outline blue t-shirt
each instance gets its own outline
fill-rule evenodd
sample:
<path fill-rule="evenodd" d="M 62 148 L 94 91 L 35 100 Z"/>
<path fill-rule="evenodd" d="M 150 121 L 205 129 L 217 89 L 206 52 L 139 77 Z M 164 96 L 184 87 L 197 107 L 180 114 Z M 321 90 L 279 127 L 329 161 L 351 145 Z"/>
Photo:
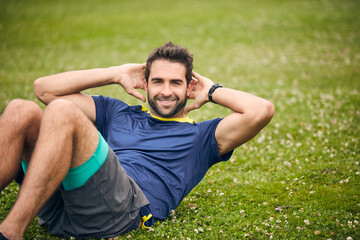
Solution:
<path fill-rule="evenodd" d="M 219 156 L 215 135 L 215 128 L 222 119 L 219 118 L 198 123 L 160 120 L 151 116 L 140 105 L 130 106 L 117 99 L 101 96 L 92 96 L 96 107 L 96 126 L 118 158 L 121 164 L 127 173 L 140 187 L 150 203 L 149 208 L 155 220 L 162 220 L 168 217 L 170 211 L 176 208 L 182 200 L 202 179 L 210 167 L 218 162 L 228 160 L 232 154 L 231 152 L 223 156 Z"/>

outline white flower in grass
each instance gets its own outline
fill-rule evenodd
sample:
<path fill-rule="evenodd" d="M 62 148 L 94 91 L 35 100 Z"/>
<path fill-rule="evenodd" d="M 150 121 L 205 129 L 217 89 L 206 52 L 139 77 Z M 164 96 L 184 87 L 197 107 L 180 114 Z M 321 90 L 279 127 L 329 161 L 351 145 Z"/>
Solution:
<path fill-rule="evenodd" d="M 243 214 L 244 212 L 244 210 L 240 210 L 240 214 Z"/>
<path fill-rule="evenodd" d="M 273 221 L 274 219 L 275 218 L 271 217 L 270 216 L 269 221 Z"/>
<path fill-rule="evenodd" d="M 309 220 L 304 220 L 304 222 L 306 225 L 310 225 L 310 224 Z"/>
<path fill-rule="evenodd" d="M 346 240 L 353 240 L 353 238 L 351 237 L 347 237 Z"/>
<path fill-rule="evenodd" d="M 282 163 L 286 166 L 291 167 L 292 165 L 290 162 L 286 161 L 285 161 Z"/>

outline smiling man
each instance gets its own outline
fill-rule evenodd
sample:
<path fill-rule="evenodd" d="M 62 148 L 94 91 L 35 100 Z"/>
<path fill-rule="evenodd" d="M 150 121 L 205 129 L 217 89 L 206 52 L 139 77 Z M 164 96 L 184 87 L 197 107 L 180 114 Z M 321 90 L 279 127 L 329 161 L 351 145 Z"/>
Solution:
<path fill-rule="evenodd" d="M 274 113 L 274 106 L 266 100 L 244 92 L 223 87 L 193 71 L 193 58 L 187 49 L 168 42 L 151 53 L 146 64 L 127 64 L 116 67 L 65 72 L 37 79 L 34 84 L 35 93 L 40 100 L 48 106 L 44 112 L 35 103 L 23 100 L 11 101 L 0 118 L 0 188 L 2 189 L 15 178 L 22 186 L 14 207 L 0 226 L 1 239 L 21 239 L 27 227 L 37 214 L 40 225 L 47 226 L 50 233 L 61 236 L 74 237 L 109 238 L 139 228 L 149 228 L 155 221 L 166 219 L 171 211 L 177 207 L 185 196 L 199 183 L 212 165 L 229 159 L 234 149 L 254 137 L 271 119 Z M 90 96 L 83 94 L 83 90 L 109 84 L 120 84 L 128 93 L 145 102 L 146 98 L 136 89 L 146 90 L 150 111 L 141 106 L 131 106 L 118 99 L 102 96 Z M 197 123 L 186 117 L 187 113 L 209 102 L 216 103 L 233 111 L 230 115 Z M 187 99 L 194 99 L 193 103 L 186 107 Z"/>
<path fill-rule="evenodd" d="M 152 64 L 148 63 L 147 69 L 151 69 L 150 75 L 147 80 L 146 90 L 148 97 L 148 101 L 152 114 L 166 118 L 170 117 L 174 118 L 180 117 L 184 117 L 184 108 L 186 104 L 187 97 L 190 93 L 191 89 L 184 78 L 186 70 L 184 66 L 180 63 L 175 62 L 171 62 L 167 60 L 158 60 Z"/>

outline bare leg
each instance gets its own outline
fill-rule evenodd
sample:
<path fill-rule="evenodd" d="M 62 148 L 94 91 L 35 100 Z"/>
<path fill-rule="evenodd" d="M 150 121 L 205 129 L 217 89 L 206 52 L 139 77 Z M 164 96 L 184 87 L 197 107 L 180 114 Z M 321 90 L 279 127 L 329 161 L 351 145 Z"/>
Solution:
<path fill-rule="evenodd" d="M 7 217 L 0 226 L 0 231 L 7 237 L 11 239 L 21 239 L 26 228 L 59 185 L 65 177 L 69 169 L 80 165 L 89 159 L 95 151 L 98 143 L 98 134 L 96 129 L 87 117 L 72 103 L 65 100 L 55 100 L 48 106 L 43 115 L 38 138 L 23 184 L 16 202 L 13 208 Z"/>
<path fill-rule="evenodd" d="M 31 154 L 35 145 L 38 135 L 41 120 L 43 112 L 40 107 L 33 102 L 22 100 L 14 100 L 9 103 L 6 109 L 0 117 L 0 191 L 14 179 L 19 170 L 22 156 L 25 155 L 26 160 L 30 159 Z"/>

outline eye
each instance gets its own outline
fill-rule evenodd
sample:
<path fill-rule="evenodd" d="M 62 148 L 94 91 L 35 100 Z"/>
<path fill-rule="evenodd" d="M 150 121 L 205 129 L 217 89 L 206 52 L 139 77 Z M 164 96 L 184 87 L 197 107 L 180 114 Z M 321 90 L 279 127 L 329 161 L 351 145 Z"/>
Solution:
<path fill-rule="evenodd" d="M 162 80 L 160 79 L 152 79 L 151 83 L 152 82 L 154 84 L 158 84 L 162 83 Z"/>
<path fill-rule="evenodd" d="M 182 85 L 183 82 L 180 80 L 175 80 L 171 82 L 173 83 L 171 84 L 178 85 Z"/>

